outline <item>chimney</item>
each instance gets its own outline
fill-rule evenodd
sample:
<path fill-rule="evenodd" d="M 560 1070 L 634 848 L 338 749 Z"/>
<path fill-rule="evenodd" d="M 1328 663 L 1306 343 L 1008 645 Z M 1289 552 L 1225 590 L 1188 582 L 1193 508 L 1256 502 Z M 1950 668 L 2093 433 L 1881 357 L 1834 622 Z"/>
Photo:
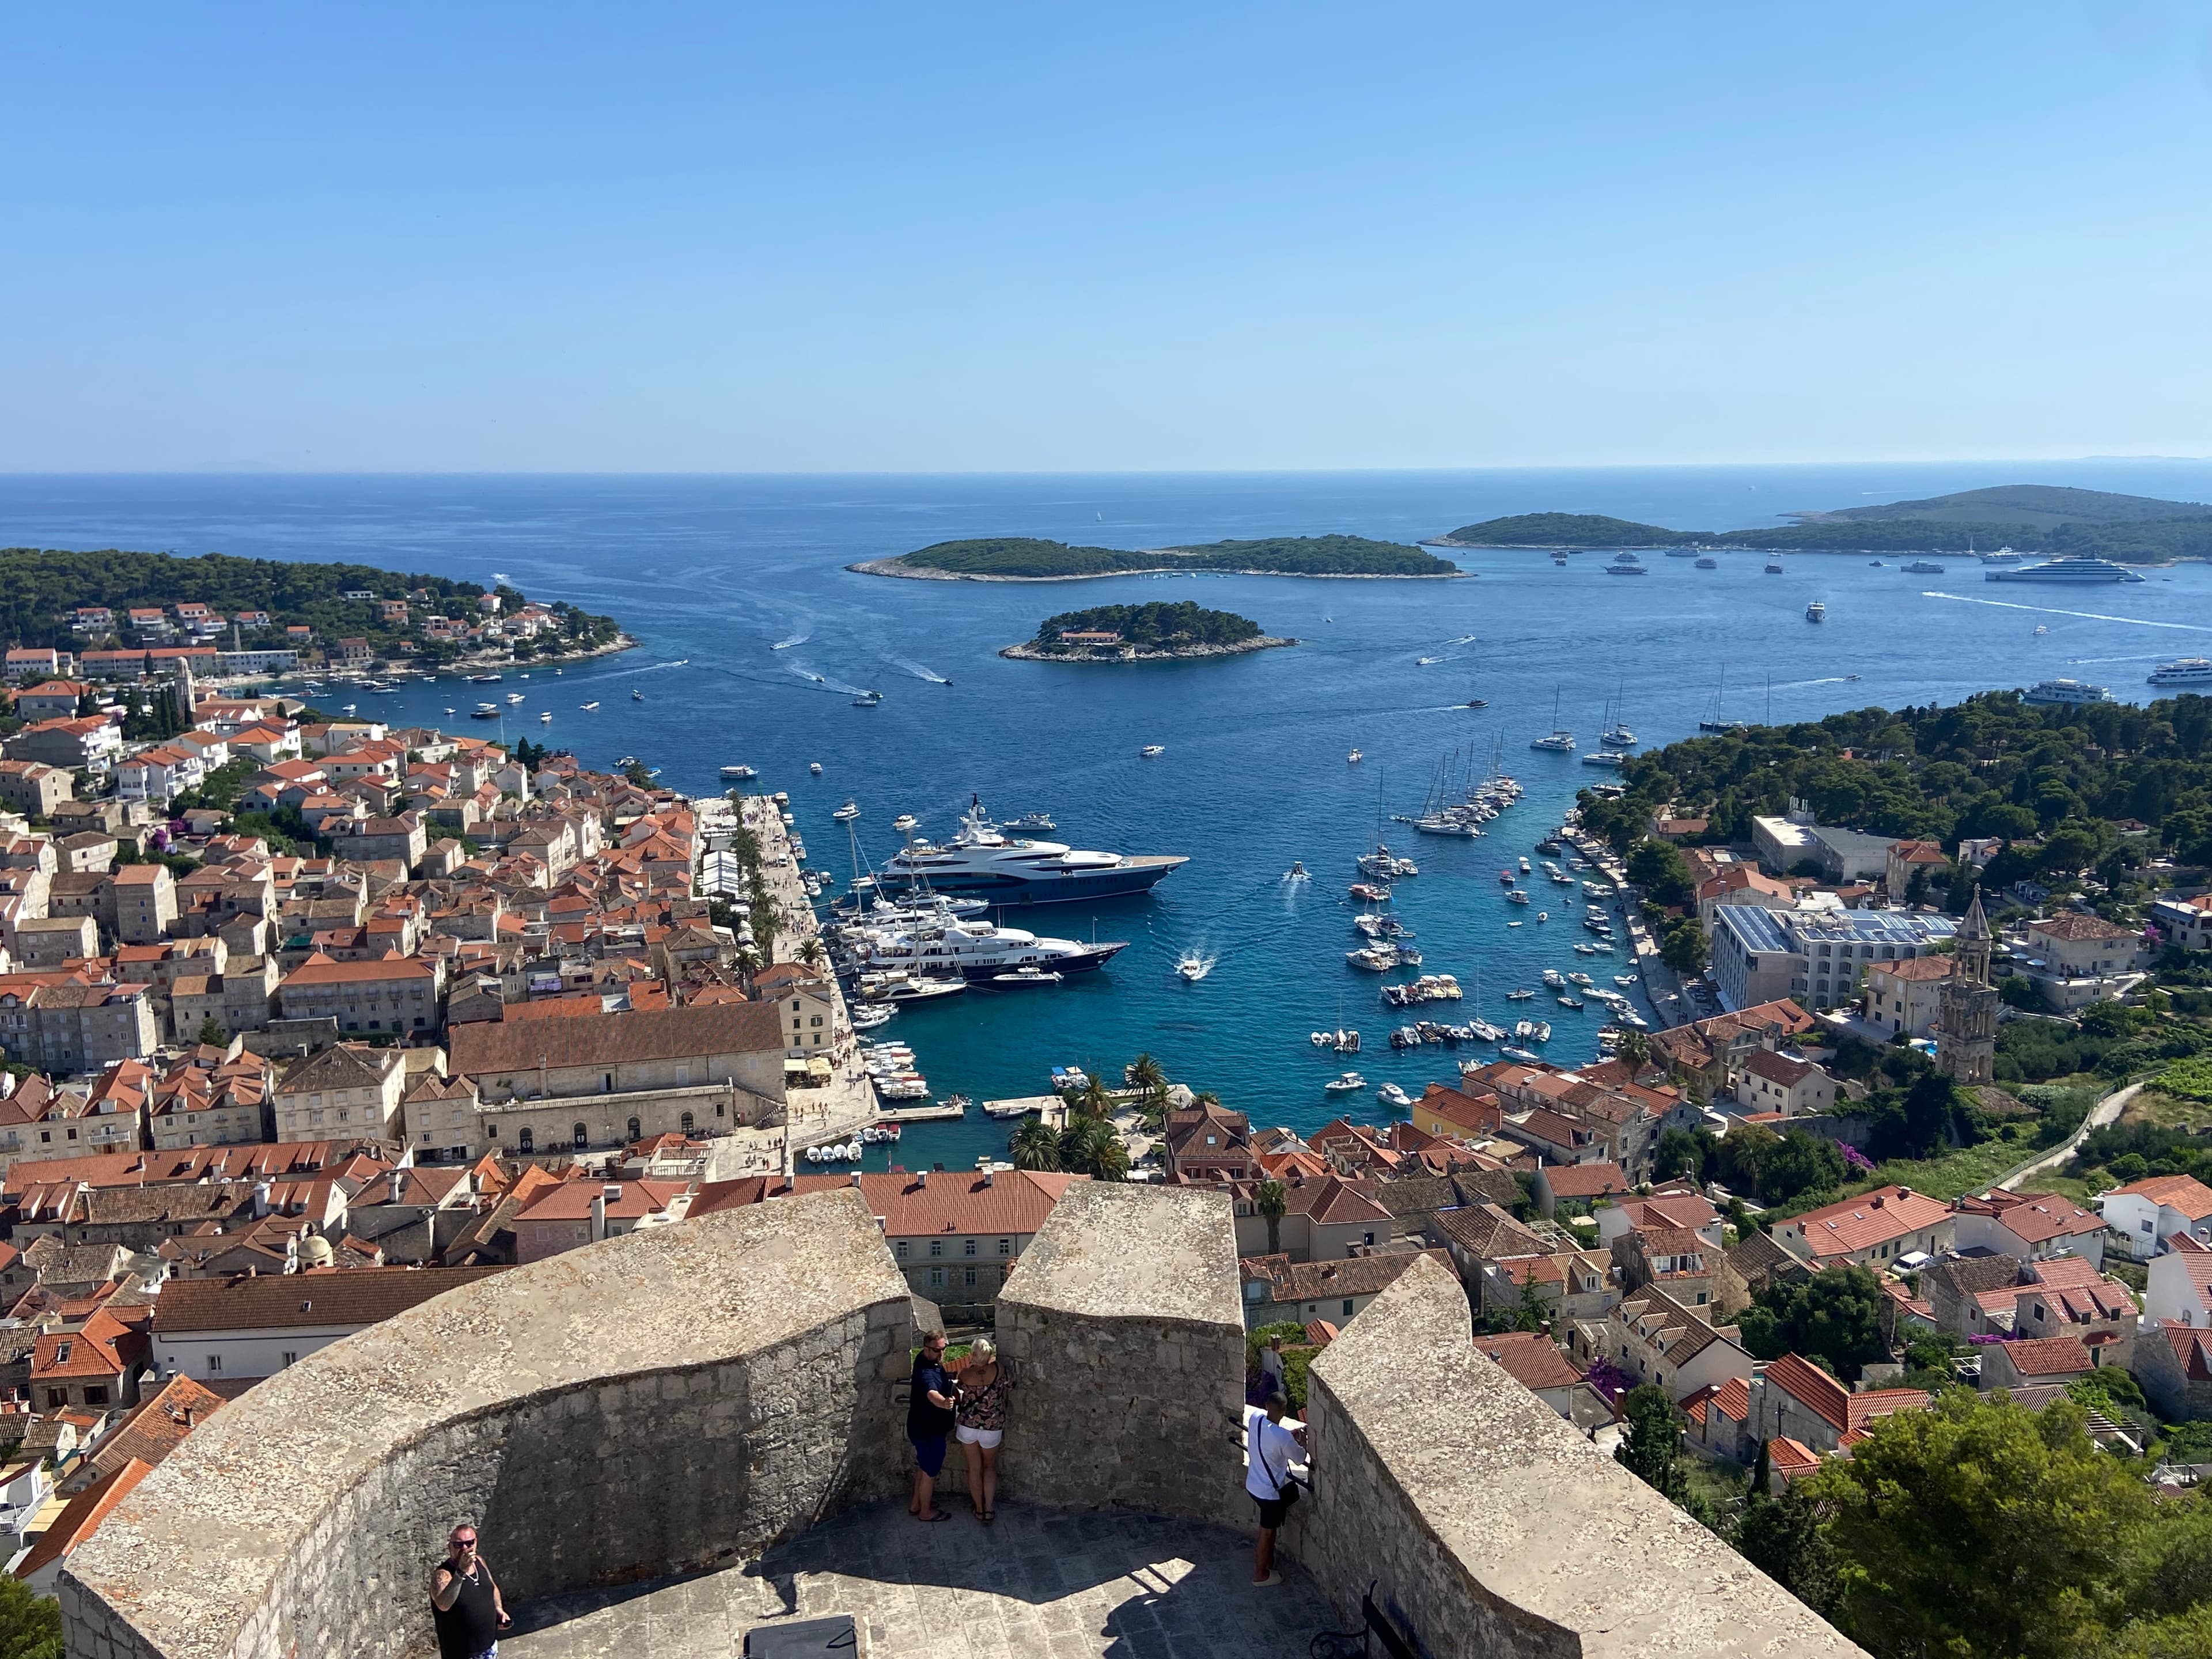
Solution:
<path fill-rule="evenodd" d="M 916 1171 L 915 1179 L 917 1188 L 926 1188 L 927 1175 L 927 1170 Z"/>
<path fill-rule="evenodd" d="M 590 1241 L 596 1243 L 606 1237 L 606 1200 L 603 1194 L 592 1199 L 590 1209 Z"/>
<path fill-rule="evenodd" d="M 403 1201 L 405 1185 L 405 1169 L 397 1167 L 390 1171 L 388 1178 L 389 1202 L 396 1206 Z"/>
<path fill-rule="evenodd" d="M 983 1173 L 983 1184 L 987 1188 L 994 1186 L 995 1171 L 987 1169 Z"/>
<path fill-rule="evenodd" d="M 264 1180 L 255 1184 L 252 1194 L 252 1212 L 257 1219 L 267 1216 L 270 1212 L 272 1192 L 271 1183 Z"/>

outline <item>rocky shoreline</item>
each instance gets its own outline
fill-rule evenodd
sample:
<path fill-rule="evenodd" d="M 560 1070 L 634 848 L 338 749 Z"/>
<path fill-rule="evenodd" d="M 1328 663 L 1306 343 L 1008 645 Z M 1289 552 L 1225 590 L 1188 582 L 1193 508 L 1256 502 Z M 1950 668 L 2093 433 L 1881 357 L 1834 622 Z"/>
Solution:
<path fill-rule="evenodd" d="M 1154 574 L 1277 576 L 1313 580 L 1433 580 L 1471 578 L 1477 573 L 1461 571 L 1420 575 L 1358 573 L 1320 573 L 1252 568 L 1194 568 L 1186 564 L 1168 564 L 1141 568 L 1044 576 L 1020 576 L 947 571 L 902 565 L 897 559 L 860 562 L 843 568 L 853 573 L 911 580 L 1015 583 L 1052 583 Z"/>
<path fill-rule="evenodd" d="M 1201 646 L 1165 650 L 1142 650 L 1124 647 L 1107 651 L 1086 650 L 1079 653 L 1039 649 L 1033 641 L 1001 648 L 996 654 L 1005 659 L 1031 661 L 1104 664 L 1191 659 L 1235 655 L 1260 650 L 1295 646 L 1302 642 L 1295 638 L 1261 636 L 1231 644 Z"/>

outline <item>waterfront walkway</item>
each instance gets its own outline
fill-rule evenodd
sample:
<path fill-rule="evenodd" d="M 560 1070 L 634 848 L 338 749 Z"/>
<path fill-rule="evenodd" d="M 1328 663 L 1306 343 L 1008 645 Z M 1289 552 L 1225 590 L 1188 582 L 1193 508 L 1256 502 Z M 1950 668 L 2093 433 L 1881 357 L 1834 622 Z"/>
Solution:
<path fill-rule="evenodd" d="M 842 1613 L 862 1629 L 858 1653 L 882 1659 L 1267 1659 L 1307 1653 L 1316 1634 L 1339 1624 L 1305 1574 L 1285 1560 L 1282 1584 L 1262 1589 L 1250 1585 L 1251 1541 L 1227 1528 L 1133 1513 L 1061 1513 L 1003 1501 L 993 1528 L 981 1528 L 963 1498 L 951 1498 L 950 1522 L 923 1526 L 896 1503 L 847 1511 L 743 1565 L 653 1585 L 581 1593 L 518 1608 L 518 1632 L 501 1640 L 505 1659 L 611 1659 L 633 1655 L 735 1659 L 750 1632 Z"/>

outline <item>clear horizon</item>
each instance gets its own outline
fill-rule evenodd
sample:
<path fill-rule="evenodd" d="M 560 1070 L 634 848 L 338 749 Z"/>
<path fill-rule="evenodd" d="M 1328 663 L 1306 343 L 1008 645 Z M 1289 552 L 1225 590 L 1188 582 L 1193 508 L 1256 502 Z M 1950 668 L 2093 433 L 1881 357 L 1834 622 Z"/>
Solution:
<path fill-rule="evenodd" d="M 830 15 L 669 3 L 611 16 L 495 3 L 459 14 L 416 1 L 356 15 L 281 8 L 19 14 L 0 33 L 12 76 L 6 180 L 15 256 L 2 268 L 0 472 L 772 476 L 1395 471 L 2200 459 L 2211 450 L 2212 268 L 2201 183 L 2212 142 L 2212 17 L 2183 5 L 1974 4 L 1800 15 L 1737 3 L 1677 16 L 1614 3 L 1561 18 L 1496 5 L 1127 7 L 1104 15 L 988 6 L 948 20 L 877 5 Z"/>

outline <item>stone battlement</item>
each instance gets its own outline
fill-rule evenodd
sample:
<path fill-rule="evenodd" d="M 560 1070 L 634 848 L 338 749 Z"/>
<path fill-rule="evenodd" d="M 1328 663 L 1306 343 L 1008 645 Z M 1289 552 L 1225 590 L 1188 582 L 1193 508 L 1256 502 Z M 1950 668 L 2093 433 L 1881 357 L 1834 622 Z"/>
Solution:
<path fill-rule="evenodd" d="M 858 1193 L 838 1188 L 602 1243 L 463 1288 L 318 1353 L 257 1387 L 204 1426 L 124 1502 L 72 1559 L 61 1591 L 71 1659 L 396 1659 L 428 1645 L 427 1579 L 453 1522 L 475 1520 L 513 1604 L 753 1559 L 839 1512 L 898 1495 L 907 1479 L 899 1397 L 916 1321 L 905 1284 Z M 1587 1442 L 1473 1348 L 1466 1295 L 1446 1272 L 1417 1262 L 1314 1365 L 1309 1406 L 1316 1492 L 1294 1510 L 1284 1546 L 1349 1619 L 1370 1584 L 1431 1659 L 1853 1655 L 1859 1650 Z M 1238 1443 L 1244 1344 L 1228 1203 L 1220 1195 L 1078 1183 L 1025 1253 L 999 1303 L 1000 1346 L 1020 1370 L 1006 1435 L 1011 1492 L 1048 1510 L 1138 1510 L 1250 1528 Z"/>

